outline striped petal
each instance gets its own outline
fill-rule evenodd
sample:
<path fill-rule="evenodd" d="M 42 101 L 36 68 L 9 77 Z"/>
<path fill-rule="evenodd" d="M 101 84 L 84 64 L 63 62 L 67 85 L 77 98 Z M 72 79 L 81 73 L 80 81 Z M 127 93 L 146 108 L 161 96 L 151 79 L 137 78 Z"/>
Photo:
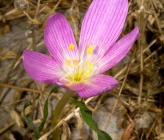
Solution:
<path fill-rule="evenodd" d="M 138 27 L 135 27 L 131 32 L 122 38 L 111 47 L 111 48 L 106 54 L 100 61 L 99 64 L 100 69 L 99 69 L 98 73 L 102 73 L 109 69 L 115 65 L 123 59 L 126 54 L 127 54 L 138 37 L 139 33 L 139 31 Z"/>
<path fill-rule="evenodd" d="M 68 22 L 65 17 L 61 14 L 57 14 L 50 16 L 46 23 L 46 25 L 44 31 L 44 39 L 46 46 L 56 61 L 60 64 L 67 59 L 77 59 L 78 55 L 78 51 L 75 39 L 71 28 Z"/>
<path fill-rule="evenodd" d="M 23 58 L 23 64 L 24 68 L 31 78 L 40 82 L 51 84 L 54 84 L 59 78 L 62 73 L 61 69 L 55 61 L 54 59 L 46 55 L 36 52 L 25 50 L 23 53 L 22 60 Z"/>
<path fill-rule="evenodd" d="M 94 96 L 101 94 L 106 91 L 111 90 L 116 86 L 118 85 L 118 81 L 112 77 L 104 75 L 97 75 L 95 76 L 90 79 L 89 79 L 88 83 L 87 83 L 85 88 L 79 91 L 78 90 L 78 95 L 83 98 L 86 98 Z"/>
<path fill-rule="evenodd" d="M 120 34 L 123 28 L 124 23 L 127 15 L 128 9 L 128 0 L 93 0 L 93 1 L 85 15 L 82 25 L 82 27 L 80 35 L 79 52 L 81 52 L 81 57 L 84 57 L 88 47 L 92 46 L 93 49 L 93 53 L 99 55 L 96 57 L 102 57 L 112 44 L 116 41 Z"/>
<path fill-rule="evenodd" d="M 62 79 L 62 77 L 57 83 L 58 85 L 66 88 L 74 91 L 83 90 L 81 89 L 85 88 L 85 84 L 82 82 L 72 82 L 66 79 Z"/>

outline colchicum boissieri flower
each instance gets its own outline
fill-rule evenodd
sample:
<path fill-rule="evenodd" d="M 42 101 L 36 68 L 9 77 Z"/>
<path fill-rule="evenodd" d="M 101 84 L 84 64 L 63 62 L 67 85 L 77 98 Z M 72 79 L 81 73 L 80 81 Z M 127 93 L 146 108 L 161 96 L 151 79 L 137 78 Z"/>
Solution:
<path fill-rule="evenodd" d="M 49 17 L 46 23 L 44 31 L 44 38 L 45 44 L 50 53 L 51 53 L 52 57 L 47 55 L 32 51 L 26 50 L 23 53 L 23 64 L 26 71 L 32 78 L 40 82 L 51 84 L 56 84 L 60 86 L 65 87 L 77 92 L 80 97 L 86 98 L 98 95 L 106 91 L 114 88 L 118 83 L 118 81 L 112 77 L 101 74 L 106 71 L 122 60 L 124 56 L 128 53 L 130 49 L 138 37 L 139 31 L 138 27 L 135 27 L 130 33 L 126 35 L 118 41 L 117 40 L 123 28 L 128 11 L 128 0 L 93 0 L 83 19 L 79 42 L 79 46 L 77 46 L 73 33 L 69 24 L 65 17 L 61 14 L 55 14 Z"/>

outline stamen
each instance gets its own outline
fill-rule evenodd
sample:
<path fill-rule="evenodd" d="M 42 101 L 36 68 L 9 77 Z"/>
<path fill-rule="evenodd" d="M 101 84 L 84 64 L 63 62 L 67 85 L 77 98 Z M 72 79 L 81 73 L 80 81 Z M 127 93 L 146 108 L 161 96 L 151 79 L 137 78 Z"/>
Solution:
<path fill-rule="evenodd" d="M 89 61 L 87 61 L 87 66 L 88 64 L 89 68 L 82 76 L 84 78 L 89 77 L 91 73 L 92 69 L 93 71 L 93 66 L 91 62 Z"/>
<path fill-rule="evenodd" d="M 80 66 L 79 65 L 79 60 L 78 59 L 74 59 L 73 61 L 73 65 L 76 67 Z"/>
<path fill-rule="evenodd" d="M 71 43 L 68 47 L 68 49 L 73 51 L 75 49 L 74 44 Z"/>
<path fill-rule="evenodd" d="M 65 66 L 68 66 L 66 67 L 70 66 L 71 62 L 69 59 L 66 59 L 65 64 Z"/>
<path fill-rule="evenodd" d="M 89 61 L 87 61 L 87 65 L 89 66 L 89 71 L 92 71 L 93 70 L 93 66 L 91 62 Z"/>
<path fill-rule="evenodd" d="M 83 61 L 85 60 L 80 61 L 77 59 L 69 60 L 71 59 L 66 59 L 64 63 L 66 65 L 63 67 L 69 67 L 67 72 L 66 70 L 65 73 L 65 75 L 59 79 L 59 81 L 64 80 L 64 79 L 69 81 L 70 82 L 63 84 L 68 87 L 74 85 L 76 83 L 82 82 L 86 80 L 91 74 L 94 68 L 94 65 L 89 61 L 87 60 Z M 90 46 L 88 49 L 88 50 L 90 54 L 93 50 L 93 46 Z M 65 69 L 67 70 L 67 68 Z"/>
<path fill-rule="evenodd" d="M 72 86 L 72 83 L 69 83 L 67 84 L 64 85 L 68 87 Z"/>
<path fill-rule="evenodd" d="M 86 51 L 86 53 L 92 55 L 94 47 L 94 45 L 93 47 L 92 45 L 88 47 Z"/>

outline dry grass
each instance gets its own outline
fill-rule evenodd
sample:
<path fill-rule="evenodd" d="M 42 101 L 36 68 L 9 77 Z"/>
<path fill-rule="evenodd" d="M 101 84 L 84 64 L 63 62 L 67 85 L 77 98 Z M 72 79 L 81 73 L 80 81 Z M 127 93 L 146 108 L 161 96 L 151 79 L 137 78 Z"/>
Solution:
<path fill-rule="evenodd" d="M 134 26 L 138 25 L 140 29 L 140 36 L 138 40 L 134 45 L 127 57 L 119 64 L 106 73 L 115 77 L 120 81 L 120 85 L 114 90 L 97 97 L 86 99 L 85 102 L 92 111 L 97 112 L 102 106 L 106 106 L 104 102 L 108 99 L 113 98 L 115 99 L 115 103 L 111 105 L 113 109 L 108 112 L 107 120 L 102 128 L 106 131 L 109 125 L 110 127 L 111 119 L 116 112 L 120 112 L 117 120 L 118 132 L 120 128 L 124 128 L 124 132 L 122 136 L 121 140 L 146 140 L 160 140 L 164 139 L 163 115 L 164 97 L 164 28 L 164 2 L 161 0 L 129 0 L 129 12 L 123 32 L 121 36 L 125 35 L 134 28 Z M 33 134 L 26 126 L 22 118 L 22 112 L 23 106 L 27 100 L 31 100 L 33 102 L 33 106 L 26 111 L 30 118 L 37 124 L 41 121 L 43 114 L 43 104 L 53 85 L 40 84 L 29 78 L 22 67 L 21 54 L 24 49 L 30 49 L 41 52 L 48 53 L 43 41 L 43 29 L 48 16 L 56 12 L 62 12 L 67 18 L 73 28 L 76 39 L 78 40 L 81 20 L 91 1 L 91 0 L 35 0 L 19 0 L 22 2 L 22 6 L 15 1 L 15 7 L 12 0 L 8 0 L 4 1 L 0 0 L 0 84 L 0 139 L 5 140 L 26 140 L 31 139 Z M 72 104 L 69 104 L 64 113 L 63 119 L 58 126 L 62 126 L 63 130 L 62 140 L 67 139 L 71 139 L 71 131 L 72 125 L 80 131 L 80 136 L 82 140 L 90 139 L 94 139 L 92 133 L 88 132 L 90 136 L 88 138 L 82 128 L 85 127 L 78 113 L 78 109 L 74 108 Z M 58 93 L 53 93 L 50 98 L 49 111 L 49 119 L 46 124 L 40 140 L 49 139 L 49 136 L 54 128 L 50 127 L 51 112 L 54 108 L 56 103 L 62 96 L 63 89 L 59 89 Z M 142 121 L 138 122 L 137 119 L 144 117 L 145 114 L 149 114 L 153 119 L 147 120 L 147 122 Z M 149 124 L 149 127 L 138 127 L 138 123 L 144 123 L 139 125 Z"/>

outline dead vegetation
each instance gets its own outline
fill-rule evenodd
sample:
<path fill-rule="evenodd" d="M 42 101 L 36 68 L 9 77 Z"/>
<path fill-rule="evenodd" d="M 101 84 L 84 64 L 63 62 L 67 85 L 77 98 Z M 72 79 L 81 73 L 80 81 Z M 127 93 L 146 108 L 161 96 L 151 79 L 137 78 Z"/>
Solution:
<path fill-rule="evenodd" d="M 140 34 L 139 38 L 123 61 L 106 73 L 116 77 L 120 82 L 119 86 L 114 90 L 93 98 L 86 99 L 85 102 L 95 115 L 99 116 L 104 113 L 106 117 L 102 118 L 95 117 L 102 129 L 112 135 L 114 140 L 164 140 L 163 110 L 164 104 L 164 18 L 164 1 L 160 0 L 129 0 L 129 11 L 125 26 L 121 36 L 125 35 L 135 27 L 133 26 L 139 26 L 140 30 Z M 71 24 L 76 38 L 78 40 L 81 22 L 85 12 L 91 1 L 91 0 L 18 0 L 13 1 L 9 0 L 4 1 L 0 0 L 0 86 L 0 140 L 28 140 L 32 139 L 33 132 L 28 129 L 22 117 L 23 106 L 27 100 L 33 101 L 33 106 L 27 109 L 26 113 L 36 124 L 40 123 L 43 116 L 43 104 L 53 85 L 47 85 L 38 83 L 30 78 L 25 72 L 22 66 L 21 54 L 24 49 L 28 49 L 46 53 L 48 53 L 43 41 L 43 31 L 46 19 L 50 15 L 57 12 L 63 13 Z M 62 127 L 63 132 L 62 136 L 62 140 L 76 140 L 80 139 L 85 140 L 89 140 L 96 139 L 94 133 L 90 131 L 82 119 L 77 109 L 72 104 L 68 104 L 64 112 L 63 119 L 58 126 Z M 49 118 L 45 126 L 40 140 L 51 139 L 50 135 L 55 128 L 50 127 L 52 112 L 57 102 L 66 90 L 59 88 L 57 93 L 53 93 L 50 98 L 49 109 Z M 114 120 L 117 132 L 111 134 L 114 128 L 110 127 Z"/>

